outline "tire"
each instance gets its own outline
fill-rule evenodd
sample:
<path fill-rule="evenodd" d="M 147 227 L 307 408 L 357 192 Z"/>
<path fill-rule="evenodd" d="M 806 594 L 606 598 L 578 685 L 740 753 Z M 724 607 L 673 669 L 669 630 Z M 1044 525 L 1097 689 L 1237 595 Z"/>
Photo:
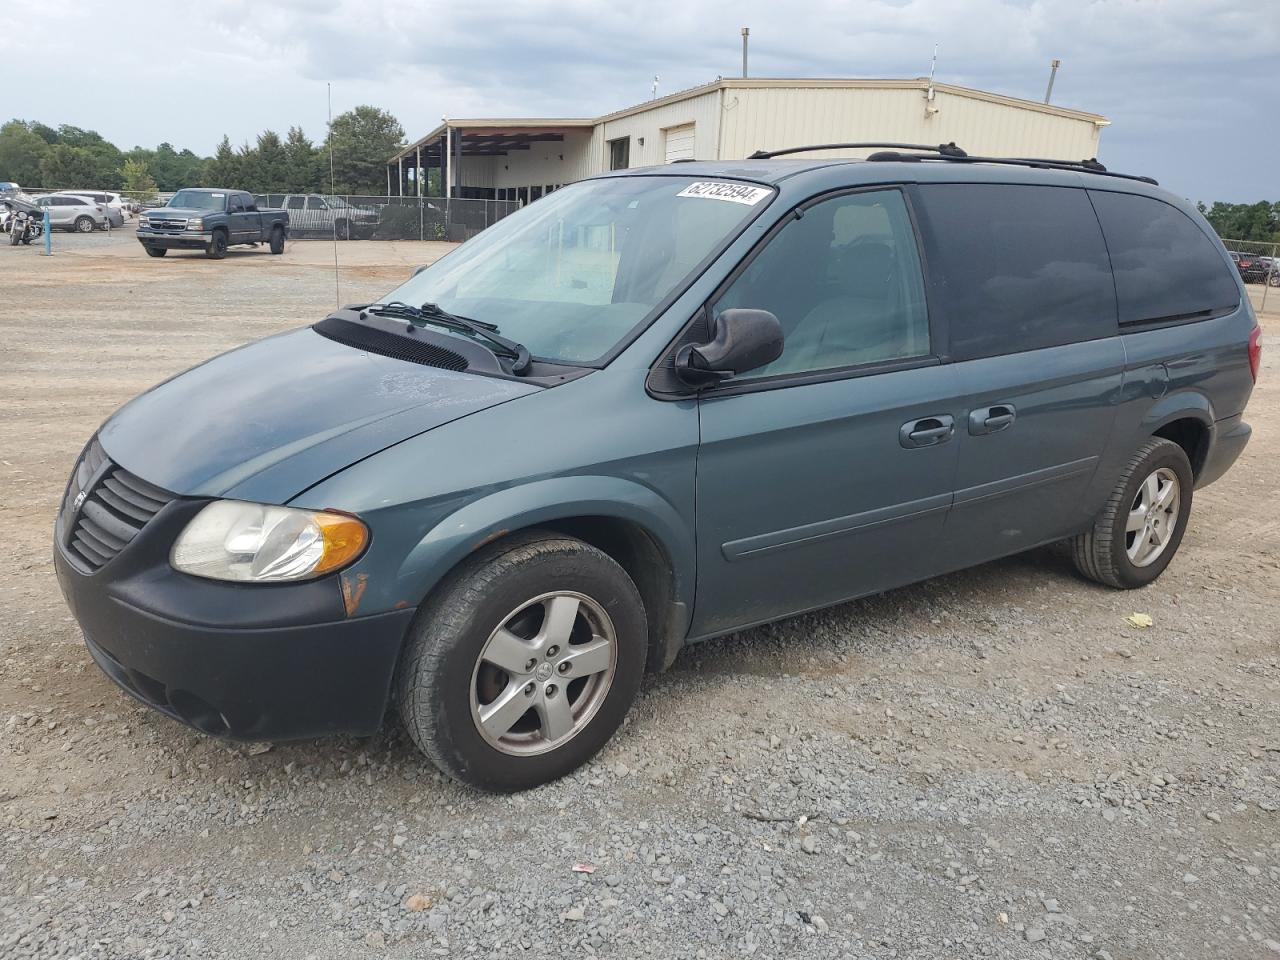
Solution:
<path fill-rule="evenodd" d="M 211 241 L 205 248 L 206 256 L 211 259 L 219 260 L 224 258 L 227 254 L 228 243 L 226 233 L 221 230 L 215 230 L 212 236 Z"/>
<path fill-rule="evenodd" d="M 1152 583 L 1167 568 L 1176 553 L 1186 529 L 1192 503 L 1194 476 L 1186 454 L 1179 445 L 1161 438 L 1151 438 L 1140 445 L 1131 458 L 1091 529 L 1071 540 L 1072 557 L 1077 570 L 1085 577 L 1118 589 L 1133 589 Z M 1177 503 L 1160 506 L 1159 501 L 1164 498 L 1170 481 L 1176 481 L 1172 493 Z M 1144 555 L 1144 549 L 1153 549 L 1157 538 L 1163 530 L 1164 538 L 1154 556 Z M 1154 477 L 1156 487 L 1149 486 Z"/>
<path fill-rule="evenodd" d="M 9 237 L 9 244 L 12 246 L 17 246 L 21 241 L 21 235 L 26 232 L 14 229 L 11 229 Z"/>
<path fill-rule="evenodd" d="M 350 239 L 349 226 L 347 219 L 343 218 L 339 218 L 335 220 L 334 227 L 336 238 L 345 240 Z"/>
<path fill-rule="evenodd" d="M 93 232 L 95 228 L 95 224 L 92 218 L 88 216 L 78 216 L 74 222 L 74 228 L 76 232 L 87 234 Z"/>
<path fill-rule="evenodd" d="M 145 246 L 144 248 L 149 256 L 154 257 L 164 257 L 167 253 L 167 248 L 151 246 Z"/>
<path fill-rule="evenodd" d="M 395 680 L 395 699 L 404 727 L 420 750 L 446 775 L 484 790 L 508 792 L 531 788 L 566 775 L 592 758 L 620 726 L 638 691 L 645 666 L 647 629 L 644 607 L 633 581 L 611 557 L 586 543 L 548 531 L 535 531 L 493 544 L 466 561 L 426 600 L 411 629 Z M 548 743 L 547 729 L 559 723 L 559 744 Z M 492 710 L 488 728 L 481 729 L 481 710 Z M 508 674 L 488 657 L 514 664 Z M 507 643 L 490 646 L 504 626 Z M 504 720 L 499 717 L 503 703 L 511 703 Z"/>
<path fill-rule="evenodd" d="M 283 229 L 278 226 L 272 229 L 270 237 L 269 246 L 270 252 L 275 255 L 283 254 L 285 242 Z"/>

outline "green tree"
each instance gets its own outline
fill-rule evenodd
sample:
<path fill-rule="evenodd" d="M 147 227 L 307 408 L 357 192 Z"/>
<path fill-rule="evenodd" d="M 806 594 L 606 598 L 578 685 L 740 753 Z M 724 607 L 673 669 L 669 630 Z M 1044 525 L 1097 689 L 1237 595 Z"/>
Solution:
<path fill-rule="evenodd" d="M 1280 203 L 1262 201 L 1252 204 L 1240 204 L 1215 202 L 1208 208 L 1202 203 L 1198 204 L 1199 209 L 1221 237 L 1229 239 L 1264 242 L 1280 242 Z"/>
<path fill-rule="evenodd" d="M 115 188 L 120 180 L 118 168 L 88 148 L 71 146 L 60 143 L 52 147 L 40 163 L 40 179 L 44 187 L 52 189 L 81 188 Z"/>
<path fill-rule="evenodd" d="M 217 148 L 214 156 L 205 164 L 201 178 L 203 186 L 233 187 L 238 183 L 241 171 L 240 166 L 240 159 L 232 147 L 228 136 L 224 135 Z"/>
<path fill-rule="evenodd" d="M 121 170 L 123 185 L 123 189 L 139 200 L 152 200 L 158 189 L 156 182 L 152 176 L 145 162 L 135 159 L 126 159 Z"/>
<path fill-rule="evenodd" d="M 289 129 L 284 146 L 286 167 L 282 183 L 274 189 L 290 193 L 327 192 L 327 166 L 323 160 L 323 153 L 313 144 L 300 127 L 294 126 Z"/>
<path fill-rule="evenodd" d="M 146 164 L 149 171 L 156 181 L 158 189 L 166 191 L 174 191 L 183 187 L 197 184 L 202 181 L 203 167 L 206 161 L 188 149 L 178 150 L 165 141 L 153 150 L 140 147 L 135 147 L 125 155 L 125 160 L 132 159 Z"/>
<path fill-rule="evenodd" d="M 0 127 L 0 180 L 14 181 L 24 186 L 33 187 L 42 186 L 40 167 L 41 162 L 49 152 L 50 145 L 30 128 L 34 125 L 15 119 Z"/>
<path fill-rule="evenodd" d="M 337 193 L 376 195 L 385 193 L 386 164 L 388 159 L 404 142 L 404 130 L 396 118 L 388 112 L 369 105 L 361 105 L 334 118 L 330 130 L 334 160 Z"/>

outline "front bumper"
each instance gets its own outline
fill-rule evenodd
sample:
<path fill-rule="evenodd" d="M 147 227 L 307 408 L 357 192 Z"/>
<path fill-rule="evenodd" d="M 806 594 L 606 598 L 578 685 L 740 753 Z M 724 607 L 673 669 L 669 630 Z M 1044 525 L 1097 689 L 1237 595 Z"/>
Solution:
<path fill-rule="evenodd" d="M 140 228 L 136 232 L 136 237 L 142 245 L 147 246 L 170 249 L 180 248 L 185 249 L 202 249 L 212 241 L 212 232 L 166 232 Z"/>
<path fill-rule="evenodd" d="M 382 722 L 402 641 L 414 611 L 410 608 L 362 618 L 348 618 L 337 576 L 299 584 L 255 585 L 217 582 L 182 574 L 170 567 L 167 554 L 177 535 L 205 502 L 176 499 L 164 506 L 123 550 L 95 571 L 87 571 L 81 559 L 68 550 L 61 534 L 55 539 L 54 564 L 60 586 L 95 661 L 111 679 L 140 701 L 205 733 L 234 739 L 279 740 L 338 733 L 371 734 Z"/>

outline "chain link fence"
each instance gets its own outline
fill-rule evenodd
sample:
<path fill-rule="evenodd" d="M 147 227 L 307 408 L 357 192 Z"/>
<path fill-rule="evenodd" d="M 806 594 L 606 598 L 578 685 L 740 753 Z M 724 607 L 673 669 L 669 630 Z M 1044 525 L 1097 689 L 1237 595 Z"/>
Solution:
<path fill-rule="evenodd" d="M 1230 254 L 1243 281 L 1247 284 L 1261 284 L 1261 301 L 1260 310 L 1265 312 L 1269 295 L 1280 304 L 1280 289 L 1270 293 L 1272 288 L 1280 288 L 1280 244 L 1263 242 L 1224 239 L 1223 242 Z"/>
<path fill-rule="evenodd" d="M 268 193 L 254 195 L 259 207 L 286 209 L 290 217 L 289 236 L 294 239 L 389 240 L 435 240 L 462 241 L 468 239 L 519 208 L 519 202 L 483 199 L 437 198 Z"/>
<path fill-rule="evenodd" d="M 521 207 L 519 201 L 455 198 L 262 193 L 254 195 L 259 208 L 283 208 L 290 214 L 290 239 L 349 240 L 443 240 L 459 242 L 468 239 Z M 113 191 L 122 199 L 126 219 L 133 219 L 136 214 L 165 205 L 174 192 L 141 192 Z M 30 196 L 69 192 L 84 193 L 80 190 L 25 187 L 21 191 Z"/>

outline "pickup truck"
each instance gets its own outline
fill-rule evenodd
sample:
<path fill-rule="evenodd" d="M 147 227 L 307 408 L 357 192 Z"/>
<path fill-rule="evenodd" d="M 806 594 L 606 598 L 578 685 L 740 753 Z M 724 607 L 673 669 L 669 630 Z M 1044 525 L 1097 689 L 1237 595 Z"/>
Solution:
<path fill-rule="evenodd" d="M 203 249 L 209 258 L 218 259 L 225 257 L 229 246 L 267 243 L 272 254 L 282 254 L 289 227 L 289 214 L 283 209 L 259 209 L 252 195 L 246 192 L 219 188 L 185 188 L 177 191 L 167 206 L 150 210 L 140 217 L 137 237 L 149 256 L 163 257 L 169 249 Z"/>

